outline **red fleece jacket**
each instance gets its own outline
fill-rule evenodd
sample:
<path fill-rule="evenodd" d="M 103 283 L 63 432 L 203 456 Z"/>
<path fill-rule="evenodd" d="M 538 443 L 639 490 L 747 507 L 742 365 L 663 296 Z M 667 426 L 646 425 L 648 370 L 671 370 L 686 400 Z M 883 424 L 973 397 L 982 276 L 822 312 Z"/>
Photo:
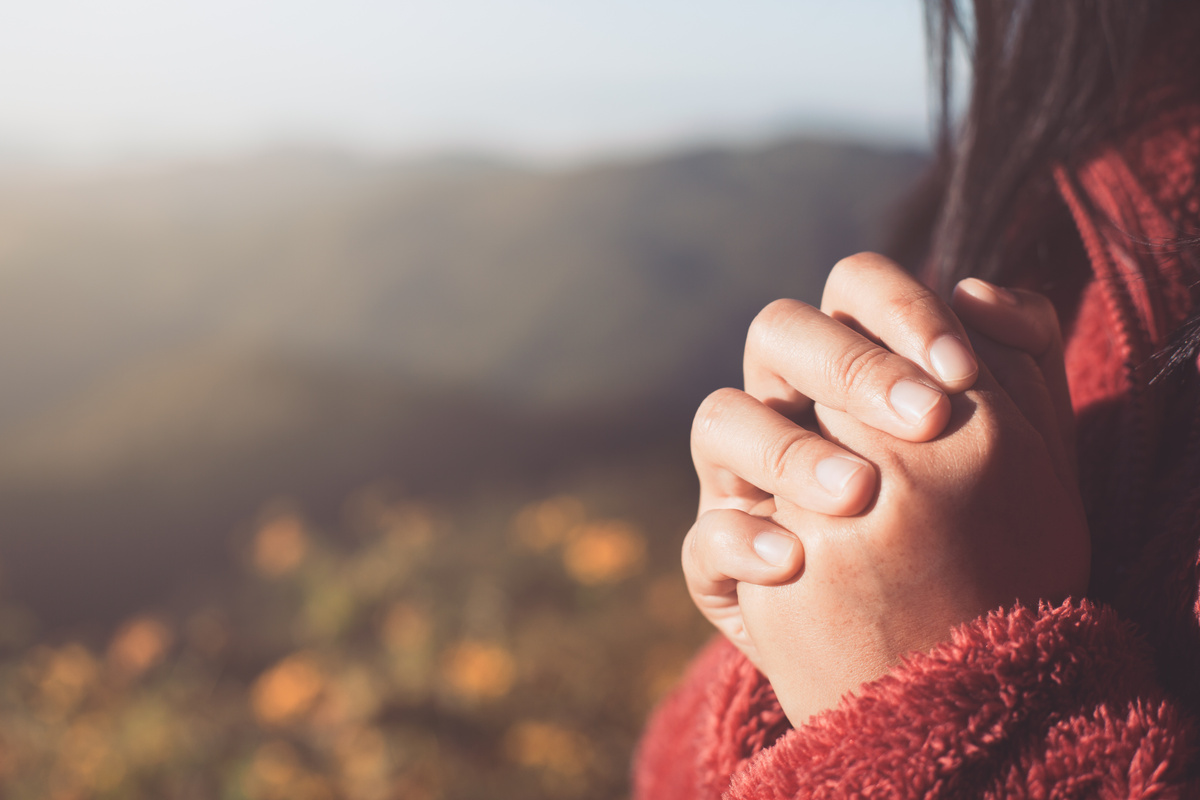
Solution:
<path fill-rule="evenodd" d="M 1200 105 L 1165 115 L 1076 169 L 1058 169 L 1056 182 L 1090 263 L 1092 277 L 1061 315 L 1068 322 L 1067 368 L 1080 429 L 1081 484 L 1093 537 L 1093 577 L 1088 599 L 1052 607 L 1003 609 L 961 626 L 931 653 L 910 655 L 901 665 L 798 729 L 790 727 L 767 680 L 723 638 L 712 643 L 696 659 L 679 688 L 663 702 L 648 725 L 634 766 L 635 797 L 645 800 L 840 798 L 1200 798 L 1200 758 L 1195 720 L 1200 718 L 1200 386 L 1195 363 L 1165 380 L 1151 382 L 1157 353 L 1194 310 L 1200 285 L 1200 265 L 1177 243 L 1200 236 Z M 1156 267 L 1146 275 L 1129 256 L 1148 256 Z"/>

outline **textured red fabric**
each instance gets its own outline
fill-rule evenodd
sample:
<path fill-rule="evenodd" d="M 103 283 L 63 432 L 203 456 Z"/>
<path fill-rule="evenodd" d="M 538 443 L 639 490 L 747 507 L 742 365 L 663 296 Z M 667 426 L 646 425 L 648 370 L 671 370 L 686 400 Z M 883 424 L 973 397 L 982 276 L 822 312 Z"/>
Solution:
<path fill-rule="evenodd" d="M 767 681 L 724 639 L 710 644 L 652 718 L 635 761 L 635 798 L 754 800 L 805 798 L 1200 798 L 1196 719 L 1200 717 L 1200 392 L 1196 369 L 1153 382 L 1157 353 L 1197 306 L 1200 269 L 1176 243 L 1200 235 L 1200 105 L 1162 115 L 1077 168 L 1056 170 L 1059 193 L 1071 213 L 1094 277 L 1063 317 L 1073 320 L 1065 355 L 1073 400 L 1080 422 L 1081 484 L 1093 537 L 1093 577 L 1088 599 L 1051 607 L 1002 609 L 962 626 L 930 654 L 913 654 L 894 670 L 797 729 L 790 728 Z"/>

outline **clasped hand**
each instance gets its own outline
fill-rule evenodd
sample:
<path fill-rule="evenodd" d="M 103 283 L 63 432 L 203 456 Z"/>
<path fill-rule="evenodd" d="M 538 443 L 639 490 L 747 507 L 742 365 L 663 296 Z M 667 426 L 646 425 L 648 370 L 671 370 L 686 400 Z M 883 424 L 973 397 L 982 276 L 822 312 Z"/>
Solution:
<path fill-rule="evenodd" d="M 880 256 L 865 253 L 840 262 L 829 276 L 820 310 L 796 301 L 776 301 L 751 326 L 744 362 L 745 390 L 721 389 L 703 402 L 693 426 L 692 451 L 701 486 L 699 517 L 684 542 L 682 565 L 696 606 L 769 678 L 789 719 L 797 725 L 888 670 L 905 654 L 925 650 L 947 638 L 952 628 L 997 607 L 1061 600 L 1086 590 L 1091 547 L 1076 483 L 1071 412 L 1058 321 L 1047 299 L 1031 292 L 1004 290 L 971 278 L 957 286 L 951 308 L 894 263 Z"/>

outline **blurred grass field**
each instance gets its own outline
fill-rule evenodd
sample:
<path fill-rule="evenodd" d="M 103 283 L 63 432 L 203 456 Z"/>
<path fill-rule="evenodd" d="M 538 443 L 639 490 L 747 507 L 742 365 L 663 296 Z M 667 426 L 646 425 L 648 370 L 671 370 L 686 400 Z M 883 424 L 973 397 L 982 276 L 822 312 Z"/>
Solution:
<path fill-rule="evenodd" d="M 340 798 L 617 798 L 626 792 L 630 751 L 648 709 L 675 681 L 690 655 L 711 631 L 689 602 L 679 571 L 677 547 L 690 487 L 655 464 L 640 470 L 580 477 L 570 491 L 538 499 L 486 494 L 441 507 L 392 494 L 383 485 L 366 486 L 346 498 L 340 528 L 326 531 L 309 523 L 299 502 L 277 497 L 234 539 L 237 565 L 198 597 L 178 598 L 123 620 L 108 637 L 38 636 L 10 606 L 7 647 L 0 663 L 0 777 L 6 798 L 245 798 L 249 800 Z"/>

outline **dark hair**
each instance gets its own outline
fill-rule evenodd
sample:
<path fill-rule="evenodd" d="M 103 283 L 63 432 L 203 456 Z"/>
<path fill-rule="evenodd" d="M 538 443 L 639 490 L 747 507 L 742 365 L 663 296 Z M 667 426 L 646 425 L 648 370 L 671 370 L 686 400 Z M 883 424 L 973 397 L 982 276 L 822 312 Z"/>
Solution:
<path fill-rule="evenodd" d="M 1144 92 L 1151 43 L 1160 44 L 1165 24 L 1192 0 L 974 0 L 967 9 L 957 0 L 925 0 L 930 65 L 938 100 L 934 168 L 927 184 L 915 199 L 896 247 L 900 258 L 923 261 L 941 290 L 948 291 L 959 279 L 973 275 L 1004 283 L 1014 283 L 1011 232 L 1020 221 L 1018 214 L 1054 194 L 1051 172 L 1054 164 L 1070 166 L 1086 158 L 1095 145 L 1120 134 L 1121 128 L 1147 116 L 1147 103 L 1164 99 Z M 969 104 L 957 119 L 954 107 L 956 47 L 963 47 L 971 67 Z"/>

